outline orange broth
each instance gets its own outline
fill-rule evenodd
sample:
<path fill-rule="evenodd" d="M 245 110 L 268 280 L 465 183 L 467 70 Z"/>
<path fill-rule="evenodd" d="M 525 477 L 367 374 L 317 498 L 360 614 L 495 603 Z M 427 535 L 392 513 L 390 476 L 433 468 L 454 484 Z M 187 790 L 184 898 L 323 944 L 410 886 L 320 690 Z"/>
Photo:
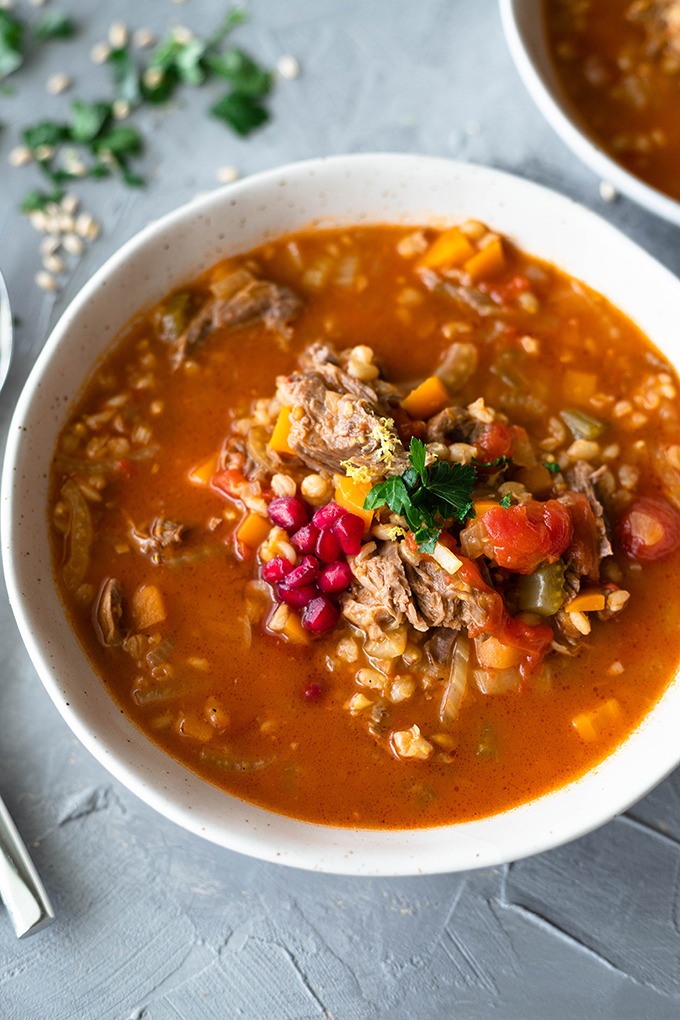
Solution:
<path fill-rule="evenodd" d="M 551 653 L 549 677 L 502 696 L 468 691 L 446 760 L 403 762 L 374 740 L 345 706 L 355 687 L 353 666 L 336 655 L 342 625 L 307 644 L 291 644 L 267 630 L 265 619 L 246 621 L 243 594 L 258 571 L 257 556 L 237 557 L 232 534 L 244 512 L 209 486 L 188 480 L 193 469 L 218 453 L 233 421 L 249 414 L 254 400 L 272 395 L 277 375 L 292 372 L 299 352 L 321 336 L 331 339 L 339 349 L 357 343 L 371 345 L 387 380 L 406 383 L 429 376 L 457 329 L 477 343 L 480 363 L 455 400 L 465 405 L 480 396 L 541 441 L 571 395 L 563 389 L 572 369 L 596 374 L 608 447 L 621 447 L 609 466 L 635 466 L 643 494 L 661 492 L 647 451 L 680 435 L 676 376 L 665 360 L 632 323 L 605 300 L 561 273 L 505 244 L 506 266 L 489 285 L 502 305 L 494 330 L 471 309 L 467 316 L 444 294 L 424 290 L 410 259 L 396 247 L 413 229 L 378 226 L 295 235 L 227 263 L 254 267 L 258 275 L 288 285 L 305 298 L 287 349 L 258 324 L 235 331 L 217 329 L 179 370 L 170 365 L 151 314 L 137 317 L 97 368 L 72 409 L 59 441 L 51 481 L 54 569 L 68 616 L 101 682 L 135 725 L 171 756 L 225 791 L 281 813 L 329 825 L 412 828 L 480 818 L 521 804 L 578 777 L 609 755 L 659 699 L 678 667 L 677 621 L 680 611 L 680 552 L 641 565 L 614 551 L 619 584 L 632 594 L 623 613 L 603 623 L 593 617 L 592 631 L 574 657 Z M 113 575 L 127 594 L 150 584 L 161 590 L 166 617 L 147 629 L 168 656 L 141 686 L 139 661 L 120 647 L 101 647 L 92 626 L 93 599 L 103 580 Z M 93 522 L 93 537 L 86 573 L 76 590 L 68 590 L 62 575 L 69 541 L 62 486 L 68 477 L 82 483 Z M 185 563 L 157 564 L 137 551 L 129 533 L 157 515 L 188 524 Z M 328 254 L 356 256 L 358 268 L 351 289 L 329 277 L 317 290 L 304 286 L 305 270 Z M 390 725 L 436 729 L 437 697 L 419 691 L 412 700 L 390 706 Z M 125 434 L 131 450 L 102 475 L 81 466 L 97 459 L 97 441 Z M 620 707 L 592 741 L 582 739 L 572 721 L 613 698 Z M 657 373 L 667 389 L 657 408 L 643 409 L 636 396 L 649 373 Z M 626 399 L 646 420 L 633 426 L 629 416 L 616 418 L 612 407 Z M 125 393 L 126 425 L 116 424 L 107 400 Z M 532 303 L 511 297 L 517 276 L 531 280 Z M 224 725 L 219 731 L 209 723 L 208 705 L 218 705 Z M 182 290 L 202 295 L 213 271 Z M 529 354 L 520 342 L 527 334 L 539 342 Z"/>

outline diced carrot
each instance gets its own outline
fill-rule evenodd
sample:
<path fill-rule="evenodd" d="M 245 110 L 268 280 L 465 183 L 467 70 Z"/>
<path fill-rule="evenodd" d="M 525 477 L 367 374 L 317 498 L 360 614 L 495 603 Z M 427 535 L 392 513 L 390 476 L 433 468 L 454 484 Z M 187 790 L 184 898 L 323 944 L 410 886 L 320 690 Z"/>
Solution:
<path fill-rule="evenodd" d="M 522 658 L 522 651 L 518 648 L 503 643 L 492 635 L 483 640 L 477 639 L 475 646 L 477 657 L 481 666 L 487 669 L 494 669 L 499 670 L 512 668 L 518 666 Z"/>
<path fill-rule="evenodd" d="M 158 588 L 154 585 L 141 585 L 133 593 L 131 603 L 131 610 L 135 629 L 142 631 L 154 626 L 166 619 L 166 611 L 162 595 Z"/>
<path fill-rule="evenodd" d="M 458 227 L 453 227 L 440 234 L 419 261 L 419 265 L 431 268 L 437 268 L 441 266 L 457 267 L 461 265 L 475 254 L 475 248 Z"/>
<path fill-rule="evenodd" d="M 578 594 L 569 602 L 564 607 L 567 612 L 582 612 L 599 611 L 605 609 L 605 596 L 602 592 L 594 590 L 586 590 Z"/>
<path fill-rule="evenodd" d="M 505 266 L 505 257 L 501 238 L 497 238 L 475 254 L 464 263 L 464 268 L 474 282 L 497 275 Z"/>
<path fill-rule="evenodd" d="M 450 400 L 449 394 L 441 379 L 437 376 L 431 376 L 409 393 L 401 403 L 401 407 L 413 418 L 426 420 L 446 406 Z"/>
<path fill-rule="evenodd" d="M 268 443 L 268 448 L 278 453 L 289 454 L 294 454 L 295 451 L 291 448 L 289 443 L 290 427 L 290 408 L 284 406 L 281 409 L 271 437 Z"/>
<path fill-rule="evenodd" d="M 268 520 L 256 513 L 251 512 L 245 517 L 236 530 L 235 535 L 238 543 L 247 547 L 252 550 L 256 550 L 268 536 L 271 528 L 271 526 Z"/>
<path fill-rule="evenodd" d="M 192 715 L 187 715 L 180 717 L 178 724 L 178 730 L 181 735 L 197 741 L 201 743 L 207 743 L 214 735 L 214 729 L 209 723 Z"/>
<path fill-rule="evenodd" d="M 610 698 L 603 704 L 588 712 L 580 713 L 572 719 L 572 725 L 583 741 L 589 743 L 599 738 L 607 727 L 621 719 L 622 711 L 619 701 L 615 698 Z"/>
<path fill-rule="evenodd" d="M 218 458 L 216 453 L 209 457 L 190 470 L 189 475 L 189 479 L 192 483 L 208 486 L 211 480 L 216 471 Z"/>
<path fill-rule="evenodd" d="M 335 502 L 353 514 L 363 519 L 366 531 L 370 528 L 373 518 L 373 511 L 364 509 L 364 502 L 372 487 L 371 483 L 347 477 L 341 477 L 337 483 L 334 496 Z"/>
<path fill-rule="evenodd" d="M 485 512 L 498 506 L 498 501 L 489 499 L 480 499 L 474 501 L 474 507 L 477 518 L 481 518 Z"/>
<path fill-rule="evenodd" d="M 291 611 L 281 632 L 285 636 L 289 642 L 296 644 L 310 644 L 310 635 L 302 626 L 299 616 Z"/>

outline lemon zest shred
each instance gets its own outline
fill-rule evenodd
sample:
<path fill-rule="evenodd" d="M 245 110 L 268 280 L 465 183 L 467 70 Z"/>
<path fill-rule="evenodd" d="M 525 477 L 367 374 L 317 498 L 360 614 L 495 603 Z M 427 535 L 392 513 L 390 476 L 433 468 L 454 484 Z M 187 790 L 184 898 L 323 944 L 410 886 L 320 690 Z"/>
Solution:
<path fill-rule="evenodd" d="M 363 465 L 356 464 L 352 459 L 341 462 L 341 466 L 345 471 L 346 476 L 351 479 L 358 482 L 369 483 L 373 480 L 369 468 Z"/>
<path fill-rule="evenodd" d="M 370 437 L 376 441 L 379 445 L 379 449 L 377 453 L 377 459 L 389 468 L 394 461 L 396 442 L 394 431 L 395 426 L 392 418 L 379 418 L 373 425 L 370 432 Z"/>

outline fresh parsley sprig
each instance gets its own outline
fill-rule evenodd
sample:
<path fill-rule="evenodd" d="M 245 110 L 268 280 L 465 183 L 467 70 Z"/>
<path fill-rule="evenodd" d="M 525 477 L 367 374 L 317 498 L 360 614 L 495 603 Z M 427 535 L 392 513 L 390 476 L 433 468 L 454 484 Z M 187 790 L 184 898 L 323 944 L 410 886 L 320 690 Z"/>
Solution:
<path fill-rule="evenodd" d="M 445 523 L 453 519 L 462 522 L 474 515 L 472 492 L 477 479 L 477 469 L 471 464 L 462 464 L 436 460 L 430 465 L 426 464 L 427 450 L 423 442 L 413 436 L 408 454 L 411 465 L 402 475 L 391 477 L 373 486 L 365 500 L 364 508 L 372 510 L 385 506 L 406 519 L 420 550 L 427 553 L 433 552 Z"/>

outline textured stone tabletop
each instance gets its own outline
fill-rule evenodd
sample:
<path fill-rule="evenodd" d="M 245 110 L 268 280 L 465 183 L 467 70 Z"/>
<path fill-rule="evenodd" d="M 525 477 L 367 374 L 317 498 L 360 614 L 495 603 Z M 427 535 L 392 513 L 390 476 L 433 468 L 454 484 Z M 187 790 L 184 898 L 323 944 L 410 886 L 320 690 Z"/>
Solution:
<path fill-rule="evenodd" d="M 663 1020 L 680 1016 L 680 772 L 622 817 L 566 847 L 499 869 L 434 877 L 363 880 L 303 873 L 247 859 L 201 841 L 152 812 L 106 773 L 75 740 L 46 695 L 21 644 L 4 592 L 0 608 L 0 787 L 52 896 L 58 921 L 41 935 L 18 942 L 0 904 L 0 1020 L 222 1020 L 239 1017 L 255 1020 L 344 1020 L 598 1018 L 605 1020 Z M 97 98 L 107 87 L 107 71 L 90 62 L 89 51 L 116 19 L 163 34 L 179 22 L 207 35 L 224 13 L 215 1 L 50 0 L 51 6 L 72 14 L 79 28 L 76 38 L 35 48 L 0 103 L 0 260 L 18 320 L 16 356 L 0 404 L 3 443 L 13 405 L 52 324 L 86 280 L 116 248 L 152 219 L 217 184 L 219 168 L 235 166 L 242 175 L 309 156 L 379 149 L 428 153 L 503 167 L 569 194 L 614 222 L 676 272 L 680 271 L 680 233 L 624 200 L 604 204 L 597 179 L 565 148 L 538 114 L 514 71 L 504 43 L 495 0 L 253 0 L 237 41 L 271 67 L 286 53 L 298 57 L 301 74 L 276 86 L 269 125 L 242 141 L 205 115 L 211 89 L 184 91 L 169 109 L 154 108 L 134 116 L 148 142 L 140 168 L 150 181 L 145 189 L 127 189 L 115 182 L 78 184 L 77 193 L 102 224 L 102 236 L 71 260 L 60 291 L 51 294 L 36 287 L 39 236 L 17 208 L 24 193 L 38 184 L 36 169 L 10 167 L 9 154 L 19 142 L 19 128 L 42 118 L 60 119 L 74 96 Z M 71 92 L 50 96 L 45 81 L 59 71 L 73 76 Z M 17 11 L 29 21 L 42 14 L 25 0 L 17 0 Z"/>

